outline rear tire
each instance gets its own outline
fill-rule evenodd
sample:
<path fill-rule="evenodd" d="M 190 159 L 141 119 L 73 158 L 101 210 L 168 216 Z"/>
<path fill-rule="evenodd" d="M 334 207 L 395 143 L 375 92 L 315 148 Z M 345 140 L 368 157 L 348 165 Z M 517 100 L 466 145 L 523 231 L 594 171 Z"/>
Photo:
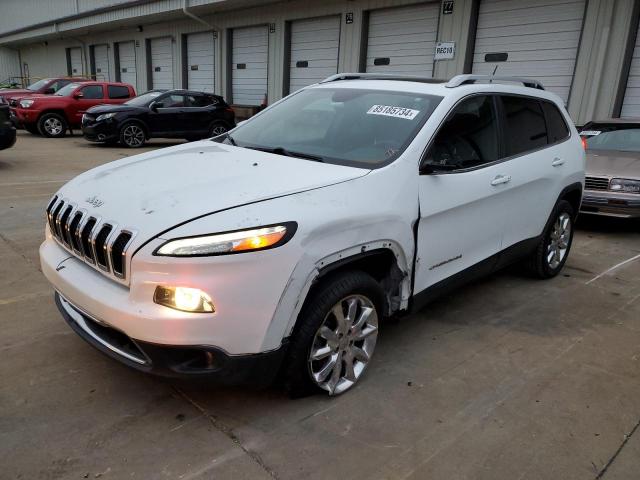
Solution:
<path fill-rule="evenodd" d="M 349 271 L 330 276 L 314 289 L 306 301 L 299 315 L 283 369 L 284 385 L 286 391 L 293 399 L 322 391 L 331 395 L 338 395 L 350 389 L 362 376 L 373 355 L 378 332 L 378 321 L 381 317 L 384 302 L 382 289 L 378 282 L 366 273 L 358 271 Z"/>
<path fill-rule="evenodd" d="M 143 146 L 146 140 L 146 133 L 143 127 L 138 122 L 126 122 L 120 129 L 119 140 L 121 144 L 129 148 L 138 148 Z"/>
<path fill-rule="evenodd" d="M 61 138 L 65 136 L 68 129 L 68 125 L 66 119 L 61 115 L 57 113 L 46 113 L 40 117 L 37 124 L 39 132 L 45 137 L 54 138 Z"/>
<path fill-rule="evenodd" d="M 548 279 L 556 276 L 562 269 L 568 257 L 572 243 L 574 227 L 575 212 L 570 203 L 564 200 L 560 200 L 556 205 L 551 216 L 548 224 L 538 245 L 525 264 L 525 268 L 534 276 L 541 279 Z"/>

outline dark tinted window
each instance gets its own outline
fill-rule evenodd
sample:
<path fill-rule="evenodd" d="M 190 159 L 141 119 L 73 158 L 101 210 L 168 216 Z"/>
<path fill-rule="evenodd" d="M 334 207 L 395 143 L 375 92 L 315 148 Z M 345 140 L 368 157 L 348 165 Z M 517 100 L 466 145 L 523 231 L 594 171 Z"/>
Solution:
<path fill-rule="evenodd" d="M 83 95 L 83 99 L 99 99 L 103 98 L 103 90 L 102 86 L 98 85 L 92 85 L 84 87 L 80 90 Z"/>
<path fill-rule="evenodd" d="M 108 85 L 108 97 L 112 99 L 121 99 L 130 97 L 128 87 L 123 86 Z"/>
<path fill-rule="evenodd" d="M 544 115 L 539 101 L 530 98 L 511 96 L 501 96 L 502 100 L 506 119 L 505 130 L 505 144 L 507 157 L 516 155 L 546 146 L 547 142 L 547 133 Z"/>
<path fill-rule="evenodd" d="M 427 163 L 437 168 L 456 169 L 469 168 L 499 160 L 499 149 L 495 109 L 493 105 L 493 98 L 489 96 L 478 96 L 467 100 L 458 105 L 450 115 L 436 136 L 427 158 Z"/>
<path fill-rule="evenodd" d="M 189 106 L 194 107 L 205 107 L 210 105 L 214 105 L 218 103 L 216 99 L 209 95 L 188 95 Z"/>
<path fill-rule="evenodd" d="M 547 125 L 548 143 L 554 143 L 569 137 L 569 131 L 567 126 L 561 113 L 556 106 L 549 102 L 542 101 L 541 104 L 546 117 Z"/>
<path fill-rule="evenodd" d="M 161 108 L 177 108 L 185 106 L 185 97 L 182 95 L 175 94 L 171 95 L 163 96 L 156 101 L 162 104 Z"/>

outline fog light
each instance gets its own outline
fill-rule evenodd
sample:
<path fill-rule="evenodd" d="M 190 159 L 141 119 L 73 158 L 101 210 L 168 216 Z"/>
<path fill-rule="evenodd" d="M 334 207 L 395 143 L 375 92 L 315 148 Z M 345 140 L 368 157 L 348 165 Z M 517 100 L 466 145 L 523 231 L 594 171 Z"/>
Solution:
<path fill-rule="evenodd" d="M 154 295 L 154 302 L 161 305 L 178 310 L 199 313 L 208 313 L 216 311 L 209 295 L 197 288 L 181 287 L 175 287 L 157 286 Z"/>

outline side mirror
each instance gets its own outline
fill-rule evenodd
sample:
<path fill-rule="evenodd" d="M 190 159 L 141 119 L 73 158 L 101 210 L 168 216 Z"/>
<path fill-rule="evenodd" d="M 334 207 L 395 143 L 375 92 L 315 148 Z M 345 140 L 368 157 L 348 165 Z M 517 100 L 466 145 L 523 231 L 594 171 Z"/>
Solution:
<path fill-rule="evenodd" d="M 77 92 L 72 96 L 76 99 L 80 99 L 84 97 L 83 93 L 81 92 Z"/>
<path fill-rule="evenodd" d="M 152 102 L 149 107 L 153 112 L 157 112 L 159 108 L 163 108 L 164 106 L 163 102 Z"/>
<path fill-rule="evenodd" d="M 44 89 L 42 93 L 48 95 L 53 94 L 55 93 L 55 89 L 51 87 Z"/>

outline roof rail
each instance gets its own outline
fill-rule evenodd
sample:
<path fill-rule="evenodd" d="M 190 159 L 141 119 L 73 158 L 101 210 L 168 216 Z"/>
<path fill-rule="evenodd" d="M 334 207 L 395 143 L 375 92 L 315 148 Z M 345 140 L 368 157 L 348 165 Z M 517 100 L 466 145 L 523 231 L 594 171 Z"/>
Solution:
<path fill-rule="evenodd" d="M 325 83 L 343 80 L 384 80 L 407 81 L 425 83 L 445 83 L 446 80 L 415 76 L 389 74 L 367 73 L 340 73 L 328 77 L 320 82 L 318 83 Z"/>
<path fill-rule="evenodd" d="M 450 80 L 449 80 L 445 86 L 449 88 L 454 88 L 462 85 L 485 81 L 491 84 L 493 81 L 502 82 L 508 82 L 521 83 L 526 87 L 545 90 L 543 84 L 537 80 L 533 79 L 520 77 L 503 76 L 483 75 L 465 74 L 455 76 Z"/>

